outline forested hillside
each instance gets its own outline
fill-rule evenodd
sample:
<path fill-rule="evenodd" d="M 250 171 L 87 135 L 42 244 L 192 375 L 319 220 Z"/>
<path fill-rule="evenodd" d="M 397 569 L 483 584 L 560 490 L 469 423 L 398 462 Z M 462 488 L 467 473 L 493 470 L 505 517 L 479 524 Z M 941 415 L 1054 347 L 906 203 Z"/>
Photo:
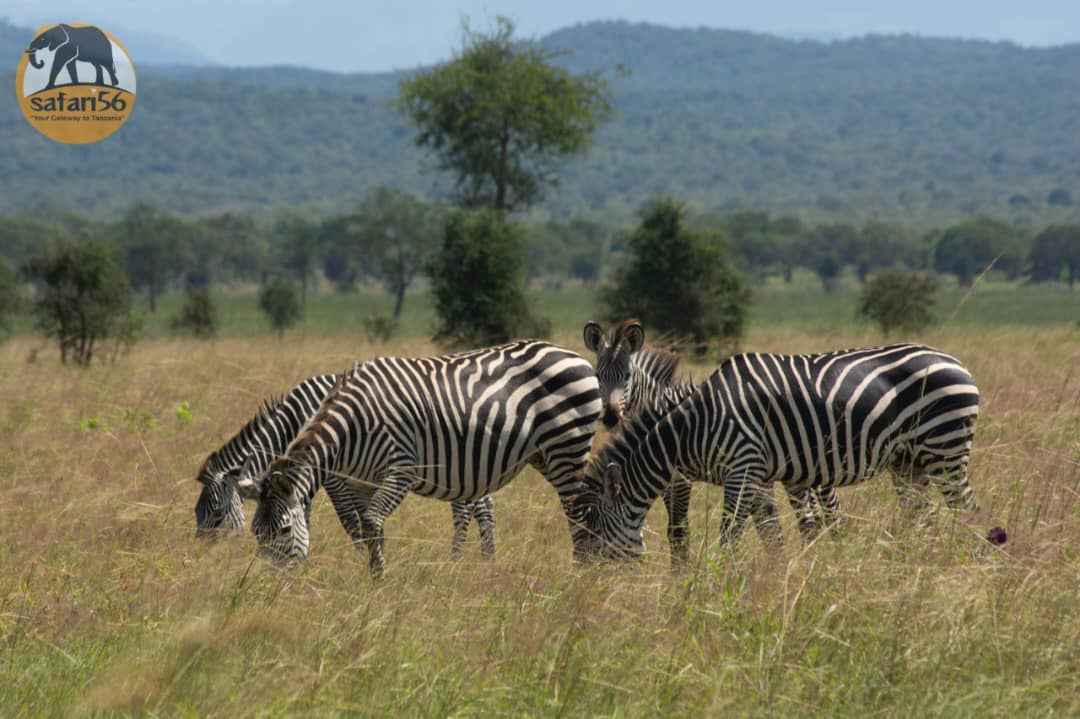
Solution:
<path fill-rule="evenodd" d="M 1005 43 L 879 36 L 832 43 L 796 41 L 735 31 L 673 29 L 611 21 L 578 26 L 542 38 L 546 46 L 573 51 L 561 60 L 575 71 L 600 70 L 610 76 L 618 116 L 599 132 L 590 156 L 566 164 L 563 184 L 541 207 L 549 212 L 627 220 L 649 195 L 671 192 L 701 209 L 758 208 L 819 218 L 879 218 L 938 223 L 979 212 L 1022 223 L 1076 219 L 1080 202 L 1080 46 L 1029 50 Z M 448 182 L 412 144 L 413 132 L 389 105 L 400 77 L 393 73 L 341 75 L 300 69 L 146 68 L 140 73 L 138 105 L 126 128 L 99 146 L 64 148 L 42 138 L 25 123 L 13 101 L 0 108 L 0 213 L 69 208 L 105 217 L 140 198 L 183 213 L 203 214 L 226 209 L 254 209 L 287 202 L 329 211 L 349 207 L 371 187 L 381 183 L 436 197 Z M 18 32 L 0 26 L 0 45 L 15 62 L 20 42 Z"/>

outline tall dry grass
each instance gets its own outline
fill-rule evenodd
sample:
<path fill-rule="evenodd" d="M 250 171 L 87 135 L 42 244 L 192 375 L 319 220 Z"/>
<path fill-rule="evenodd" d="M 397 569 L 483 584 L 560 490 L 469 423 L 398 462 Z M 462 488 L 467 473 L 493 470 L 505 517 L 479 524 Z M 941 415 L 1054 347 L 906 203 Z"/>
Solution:
<path fill-rule="evenodd" d="M 803 548 L 786 514 L 788 544 L 781 555 L 767 555 L 751 530 L 731 552 L 714 546 L 719 490 L 697 487 L 692 515 L 693 568 L 681 577 L 670 574 L 662 508 L 650 514 L 647 558 L 632 566 L 574 567 L 566 527 L 553 493 L 531 469 L 497 496 L 497 560 L 484 564 L 475 545 L 462 563 L 449 563 L 449 505 L 413 497 L 387 523 L 388 574 L 373 584 L 324 498 L 315 503 L 310 562 L 285 572 L 253 560 L 254 540 L 248 533 L 212 544 L 194 541 L 195 472 L 202 458 L 248 419 L 263 397 L 315 372 L 336 370 L 373 353 L 430 353 L 427 343 L 407 340 L 374 349 L 355 337 L 147 342 L 118 364 L 83 371 L 59 366 L 51 348 L 27 365 L 32 340 L 19 338 L 0 350 L 0 716 L 152 715 L 157 716 L 606 716 L 707 715 L 1061 716 L 1080 714 L 1080 338 L 1073 330 L 1011 328 L 922 338 L 961 357 L 973 371 L 984 397 L 971 478 L 984 512 L 971 520 L 944 514 L 926 528 L 901 523 L 888 479 L 841 492 L 848 520 L 844 534 Z M 871 335 L 758 332 L 746 344 L 755 350 L 812 351 L 875 342 Z M 991 522 L 1008 527 L 1011 541 L 1002 551 L 979 538 Z M 558 339 L 581 350 L 576 333 Z"/>

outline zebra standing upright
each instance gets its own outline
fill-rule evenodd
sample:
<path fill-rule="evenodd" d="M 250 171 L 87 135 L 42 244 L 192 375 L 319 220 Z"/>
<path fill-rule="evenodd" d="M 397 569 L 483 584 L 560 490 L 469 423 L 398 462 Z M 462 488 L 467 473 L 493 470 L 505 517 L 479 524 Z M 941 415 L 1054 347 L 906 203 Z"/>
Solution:
<path fill-rule="evenodd" d="M 649 409 L 652 416 L 660 416 L 698 389 L 692 382 L 674 380 L 679 364 L 679 356 L 666 350 L 644 348 L 644 332 L 638 320 L 626 320 L 615 325 L 606 337 L 599 323 L 587 322 L 582 333 L 586 346 L 597 355 L 596 365 L 606 424 L 616 426 L 639 415 L 644 410 Z M 674 477 L 662 495 L 668 514 L 668 536 L 673 559 L 677 564 L 688 560 L 688 515 L 692 483 L 680 474 Z M 839 520 L 839 500 L 834 489 L 810 491 L 789 501 L 798 516 L 799 526 L 804 538 L 810 541 L 823 527 Z M 767 539 L 776 540 L 780 535 L 769 527 L 759 527 Z"/>
<path fill-rule="evenodd" d="M 641 532 L 645 514 L 675 472 L 724 485 L 723 541 L 738 536 L 749 514 L 776 515 L 769 489 L 773 481 L 783 484 L 793 500 L 811 489 L 824 490 L 864 481 L 882 469 L 891 468 L 903 505 L 918 509 L 929 503 L 924 491 L 932 481 L 939 486 L 950 508 L 972 510 L 977 507 L 966 476 L 980 395 L 970 374 L 955 358 L 923 345 L 903 344 L 810 355 L 744 354 L 727 359 L 694 393 L 665 414 L 635 419 L 589 463 L 585 480 L 594 491 L 589 501 L 581 500 L 589 529 L 601 533 L 610 553 L 637 554 L 644 550 Z"/>
<path fill-rule="evenodd" d="M 600 410 L 598 384 L 591 364 L 575 353 L 541 341 L 519 341 L 510 344 L 446 356 L 422 358 L 384 357 L 370 360 L 340 378 L 315 417 L 267 473 L 237 486 L 260 502 L 251 526 L 263 550 L 281 559 L 306 557 L 308 549 L 304 502 L 325 485 L 343 526 L 354 542 L 368 547 L 371 572 L 378 577 L 383 569 L 383 523 L 410 491 L 444 500 L 474 500 L 498 490 L 531 462 L 557 490 L 568 518 L 576 557 L 591 553 L 594 544 L 575 517 L 575 501 Z"/>
<path fill-rule="evenodd" d="M 338 376 L 332 373 L 308 378 L 292 388 L 283 396 L 264 402 L 254 418 L 220 448 L 209 455 L 200 468 L 197 479 L 202 485 L 195 509 L 198 536 L 214 536 L 221 531 L 242 529 L 244 524 L 242 498 L 235 488 L 242 472 L 262 473 L 268 468 L 272 460 L 282 455 L 303 427 L 316 413 L 323 400 L 334 385 Z M 482 556 L 489 559 L 494 553 L 494 513 L 491 497 L 484 497 L 474 502 L 452 502 L 453 535 L 451 557 L 460 558 L 471 520 L 475 516 L 480 530 Z M 311 511 L 309 502 L 305 506 L 305 512 Z"/>

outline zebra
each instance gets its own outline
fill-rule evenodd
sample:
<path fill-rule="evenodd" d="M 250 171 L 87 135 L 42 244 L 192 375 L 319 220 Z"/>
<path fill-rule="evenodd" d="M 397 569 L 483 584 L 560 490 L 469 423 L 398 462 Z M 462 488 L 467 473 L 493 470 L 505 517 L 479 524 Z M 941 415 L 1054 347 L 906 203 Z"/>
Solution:
<path fill-rule="evenodd" d="M 645 408 L 650 409 L 653 415 L 660 416 L 696 391 L 696 385 L 687 380 L 675 380 L 680 360 L 678 355 L 664 349 L 644 348 L 644 332 L 638 320 L 626 320 L 614 326 L 607 337 L 597 322 L 587 322 L 582 333 L 586 346 L 597 355 L 596 367 L 607 421 L 617 426 L 636 416 Z M 692 490 L 692 482 L 680 474 L 674 477 L 662 495 L 668 514 L 668 538 L 674 564 L 679 565 L 688 562 L 688 514 Z M 800 530 L 807 541 L 812 540 L 823 526 L 833 525 L 839 520 L 840 508 L 838 497 L 834 489 L 812 490 L 804 496 L 789 500 L 798 517 Z M 775 540 L 778 536 L 765 528 L 765 535 Z"/>
<path fill-rule="evenodd" d="M 949 509 L 976 511 L 977 505 L 966 475 L 979 407 L 979 392 L 971 375 L 957 359 L 931 347 L 915 344 L 899 344 L 810 355 L 742 354 L 731 357 L 688 397 L 663 415 L 646 412 L 631 421 L 587 464 L 581 510 L 591 530 L 602 534 L 606 555 L 635 556 L 645 551 L 641 530 L 646 512 L 675 472 L 723 485 L 724 501 L 721 542 L 738 537 L 749 515 L 763 516 L 766 528 L 776 516 L 769 487 L 779 481 L 796 502 L 812 489 L 823 490 L 862 482 L 889 467 L 905 510 L 919 511 L 930 505 L 925 491 L 932 482 L 941 490 Z M 995 544 L 1005 543 L 1005 531 L 994 527 L 987 538 Z"/>
<path fill-rule="evenodd" d="M 267 400 L 260 407 L 256 415 L 219 449 L 211 453 L 203 463 L 196 478 L 202 486 L 195 508 L 197 537 L 217 537 L 224 531 L 243 529 L 245 519 L 242 505 L 243 499 L 236 489 L 236 483 L 243 473 L 263 473 L 274 458 L 282 455 L 303 427 L 316 413 L 323 400 L 336 383 L 339 375 L 325 374 L 308 378 L 291 388 L 285 395 Z M 494 536 L 495 522 L 492 498 L 486 496 L 474 502 L 456 501 L 451 504 L 453 528 L 451 559 L 461 558 L 471 521 L 475 518 L 479 527 L 482 558 L 491 559 L 495 550 Z M 310 500 L 305 505 L 305 516 L 310 514 Z"/>
<path fill-rule="evenodd" d="M 522 340 L 508 344 L 445 356 L 417 358 L 383 357 L 370 360 L 340 378 L 313 419 L 265 474 L 244 476 L 236 484 L 240 492 L 259 501 L 251 526 L 262 552 L 280 561 L 305 558 L 308 552 L 307 525 L 302 506 L 324 485 L 346 532 L 358 548 L 367 547 L 371 574 L 379 578 L 384 570 L 383 523 L 410 492 L 447 501 L 471 501 L 498 490 L 530 463 L 555 487 L 569 521 L 575 559 L 590 557 L 596 543 L 577 519 L 576 500 L 600 410 L 598 383 L 592 366 L 580 355 L 540 340 Z"/>

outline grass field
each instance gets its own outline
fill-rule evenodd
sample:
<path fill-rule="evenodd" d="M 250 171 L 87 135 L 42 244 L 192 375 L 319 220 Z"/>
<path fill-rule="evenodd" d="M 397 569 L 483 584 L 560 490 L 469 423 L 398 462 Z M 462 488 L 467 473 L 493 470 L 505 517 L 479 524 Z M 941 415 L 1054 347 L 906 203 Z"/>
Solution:
<path fill-rule="evenodd" d="M 323 497 L 315 503 L 310 562 L 287 572 L 254 560 L 254 538 L 248 533 L 212 544 L 194 541 L 195 473 L 202 459 L 250 417 L 261 399 L 312 373 L 337 369 L 375 353 L 418 354 L 433 350 L 425 339 L 400 339 L 379 347 L 367 345 L 347 307 L 320 310 L 303 331 L 285 338 L 231 336 L 207 343 L 171 338 L 148 339 L 120 362 L 83 371 L 60 366 L 51 345 L 32 365 L 25 358 L 41 341 L 20 336 L 0 349 L 0 716 L 658 716 L 1067 716 L 1080 714 L 1080 338 L 1072 294 L 1025 315 L 1030 324 L 990 325 L 1036 307 L 1022 288 L 1009 295 L 977 292 L 949 323 L 919 339 L 959 355 L 976 375 L 984 400 L 971 472 L 983 514 L 960 521 L 943 513 L 928 528 L 903 525 L 887 478 L 841 492 L 849 519 L 844 535 L 802 547 L 787 514 L 784 553 L 767 555 L 751 530 L 732 552 L 714 546 L 718 489 L 697 487 L 692 514 L 692 569 L 683 576 L 670 573 L 661 504 L 649 515 L 648 555 L 634 566 L 574 567 L 566 527 L 553 493 L 531 469 L 496 496 L 498 558 L 484 564 L 474 542 L 461 562 L 449 563 L 450 510 L 444 503 L 413 497 L 387 522 L 387 578 L 373 584 Z M 761 350 L 812 351 L 881 341 L 871 330 L 853 325 L 850 311 L 806 288 L 760 306 L 745 346 Z M 584 294 L 565 292 L 557 308 L 560 343 L 581 350 L 578 328 L 589 310 Z M 979 538 L 992 523 L 1007 526 L 1011 542 L 997 551 Z M 421 335 L 424 308 L 412 298 L 405 336 Z M 243 335 L 250 321 L 226 318 L 227 335 Z"/>

